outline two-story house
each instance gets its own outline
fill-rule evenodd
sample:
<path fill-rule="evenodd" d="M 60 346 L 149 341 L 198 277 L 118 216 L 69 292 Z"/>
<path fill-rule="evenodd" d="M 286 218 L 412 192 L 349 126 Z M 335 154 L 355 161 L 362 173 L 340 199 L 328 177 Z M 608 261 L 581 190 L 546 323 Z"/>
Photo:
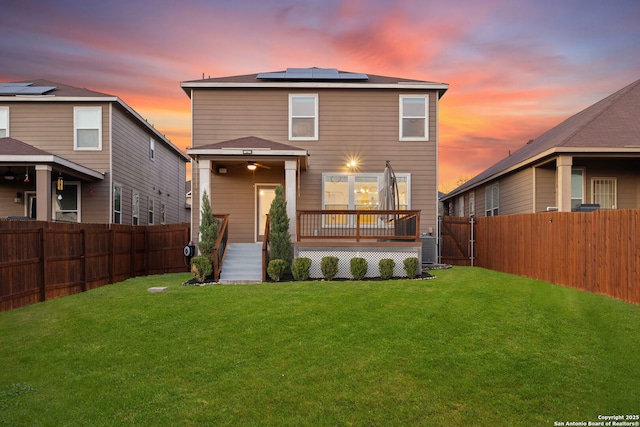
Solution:
<path fill-rule="evenodd" d="M 186 152 L 193 158 L 192 181 L 192 237 L 197 242 L 200 220 L 201 201 L 204 190 L 209 195 L 214 214 L 230 214 L 229 230 L 230 240 L 236 242 L 259 242 L 264 232 L 265 220 L 277 185 L 284 185 L 292 237 L 299 240 L 302 231 L 298 222 L 302 211 L 360 210 L 380 210 L 385 165 L 388 160 L 395 172 L 398 192 L 395 209 L 420 211 L 418 232 L 435 233 L 437 225 L 437 188 L 438 102 L 448 88 L 447 84 L 318 68 L 290 68 L 284 71 L 187 81 L 180 83 L 192 102 L 192 145 Z M 309 231 L 310 236 L 321 238 L 331 219 L 335 227 L 347 227 L 354 223 L 342 216 L 323 215 L 322 224 Z M 369 227 L 377 227 L 377 218 L 365 219 Z"/>
<path fill-rule="evenodd" d="M 541 135 L 441 198 L 448 216 L 488 216 L 555 211 L 565 212 L 596 209 L 640 209 L 640 79 L 574 115 Z"/>
<path fill-rule="evenodd" d="M 23 82 L 0 83 L 0 217 L 22 217 L 48 221 L 136 224 L 140 225 L 185 222 L 189 221 L 188 211 L 185 207 L 185 186 L 186 164 L 190 159 L 119 97 L 45 80 L 31 80 Z"/>

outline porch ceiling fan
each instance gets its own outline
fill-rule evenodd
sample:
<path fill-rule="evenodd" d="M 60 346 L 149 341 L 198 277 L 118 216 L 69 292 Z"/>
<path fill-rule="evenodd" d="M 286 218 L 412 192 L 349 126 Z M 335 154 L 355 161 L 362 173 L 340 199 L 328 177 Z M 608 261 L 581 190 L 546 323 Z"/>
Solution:
<path fill-rule="evenodd" d="M 247 161 L 247 169 L 251 171 L 253 171 L 257 169 L 258 168 L 271 169 L 271 167 L 266 165 L 261 164 L 256 162 L 249 161 L 248 163 Z"/>

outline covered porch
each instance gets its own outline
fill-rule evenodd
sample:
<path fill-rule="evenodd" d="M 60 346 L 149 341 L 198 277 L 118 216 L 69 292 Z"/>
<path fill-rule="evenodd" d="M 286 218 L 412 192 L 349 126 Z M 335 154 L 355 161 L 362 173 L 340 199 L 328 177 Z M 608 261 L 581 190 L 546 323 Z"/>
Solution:
<path fill-rule="evenodd" d="M 2 138 L 0 145 L 0 217 L 8 217 L 18 219 L 33 219 L 41 221 L 58 221 L 81 222 L 82 183 L 93 183 L 104 180 L 104 174 L 83 166 L 59 156 L 37 148 L 13 138 Z"/>

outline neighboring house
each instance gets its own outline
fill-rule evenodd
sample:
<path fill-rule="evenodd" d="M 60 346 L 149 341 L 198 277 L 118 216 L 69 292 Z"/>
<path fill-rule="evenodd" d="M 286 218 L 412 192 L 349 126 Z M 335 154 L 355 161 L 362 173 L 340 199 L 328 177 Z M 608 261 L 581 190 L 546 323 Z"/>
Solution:
<path fill-rule="evenodd" d="M 438 104 L 449 85 L 425 81 L 346 72 L 335 69 L 305 68 L 274 72 L 188 81 L 180 83 L 192 102 L 192 146 L 186 152 L 193 158 L 192 181 L 192 238 L 198 239 L 202 194 L 207 191 L 214 214 L 229 214 L 230 240 L 234 242 L 256 242 L 263 238 L 265 220 L 277 185 L 284 185 L 292 237 L 296 240 L 296 213 L 311 211 L 380 209 L 379 195 L 385 164 L 388 159 L 397 177 L 399 192 L 399 210 L 420 210 L 419 231 L 426 233 L 435 232 L 437 225 L 437 203 Z"/>
<path fill-rule="evenodd" d="M 453 216 L 488 216 L 555 211 L 567 212 L 585 209 L 585 204 L 602 209 L 619 209 L 640 208 L 640 79 L 562 122 L 451 192 L 442 198 L 447 214 Z"/>
<path fill-rule="evenodd" d="M 191 160 L 119 97 L 45 80 L 30 80 L 23 82 L 0 83 L 0 217 L 25 217 L 48 221 L 137 224 L 141 225 L 184 222 L 189 221 L 185 204 L 184 180 L 186 172 L 186 163 Z"/>

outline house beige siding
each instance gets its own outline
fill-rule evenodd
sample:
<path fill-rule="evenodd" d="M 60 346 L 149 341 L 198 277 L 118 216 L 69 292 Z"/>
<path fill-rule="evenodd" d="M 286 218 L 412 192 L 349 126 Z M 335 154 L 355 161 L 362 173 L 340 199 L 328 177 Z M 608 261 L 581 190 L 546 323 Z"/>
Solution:
<path fill-rule="evenodd" d="M 546 168 L 540 167 L 535 169 L 534 173 L 535 177 L 535 212 L 546 212 L 548 207 L 557 207 L 556 192 L 556 173 L 555 168 Z"/>
<path fill-rule="evenodd" d="M 533 179 L 533 170 L 529 168 L 522 170 L 500 180 L 499 189 L 499 215 L 505 215 L 527 213 L 531 213 L 533 208 L 533 191 L 532 187 Z"/>
<path fill-rule="evenodd" d="M 133 217 L 133 194 L 137 192 L 140 196 L 140 225 L 148 224 L 148 217 L 147 200 L 153 200 L 155 207 L 155 223 L 159 225 L 162 221 L 161 205 L 165 205 L 165 223 L 185 222 L 190 220 L 184 207 L 185 203 L 185 193 L 184 186 L 186 170 L 185 161 L 177 157 L 174 151 L 155 136 L 141 124 L 131 119 L 130 115 L 122 109 L 114 106 L 113 111 L 113 184 L 122 186 L 122 223 L 131 225 Z M 155 157 L 151 159 L 149 146 L 151 137 L 155 140 Z"/>
<path fill-rule="evenodd" d="M 199 89 L 193 90 L 193 148 L 205 145 L 246 136 L 255 136 L 306 149 L 310 153 L 308 170 L 301 172 L 298 205 L 299 210 L 314 210 L 322 208 L 322 173 L 350 173 L 346 166 L 347 160 L 357 158 L 359 173 L 383 173 L 386 160 L 390 160 L 395 173 L 411 173 L 411 209 L 421 210 L 421 230 L 436 229 L 437 202 L 436 165 L 437 142 L 436 137 L 436 106 L 438 95 L 435 91 L 429 92 L 429 141 L 399 141 L 399 103 L 401 94 L 425 94 L 425 91 L 376 90 L 372 89 L 318 89 L 292 90 L 259 88 L 255 89 L 215 90 Z M 318 94 L 319 136 L 317 141 L 288 140 L 288 109 L 289 95 L 294 93 Z M 234 188 L 234 203 L 225 204 L 224 199 L 233 195 L 219 195 L 220 199 L 211 201 L 215 213 L 232 213 L 231 222 L 239 220 L 235 216 L 244 216 L 255 210 L 250 181 L 244 181 L 247 188 Z M 197 179 L 193 174 L 194 194 L 199 194 Z M 227 180 L 229 176 L 223 178 L 213 177 L 212 186 L 220 179 Z M 219 210 L 228 206 L 231 210 L 227 212 Z M 243 183 L 235 182 L 234 187 Z"/>

